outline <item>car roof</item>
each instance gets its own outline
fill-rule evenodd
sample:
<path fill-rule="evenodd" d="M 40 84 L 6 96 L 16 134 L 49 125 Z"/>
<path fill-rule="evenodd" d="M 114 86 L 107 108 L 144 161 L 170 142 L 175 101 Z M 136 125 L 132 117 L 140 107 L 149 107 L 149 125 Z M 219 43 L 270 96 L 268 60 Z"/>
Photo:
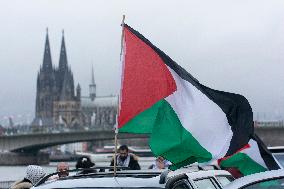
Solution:
<path fill-rule="evenodd" d="M 283 153 L 284 151 L 284 146 L 274 146 L 272 147 L 268 147 L 268 150 L 272 153 Z"/>
<path fill-rule="evenodd" d="M 220 175 L 226 175 L 231 176 L 231 174 L 227 171 L 218 169 L 217 167 L 211 166 L 204 167 L 194 166 L 190 166 L 192 167 L 187 167 L 179 169 L 175 171 L 169 172 L 167 176 L 168 178 L 182 174 L 186 174 L 188 178 L 193 179 L 205 177 Z M 206 169 L 207 168 L 209 169 Z"/>
<path fill-rule="evenodd" d="M 69 176 L 55 180 L 48 180 L 49 177 L 57 173 L 55 173 L 48 175 L 39 182 L 35 188 L 70 188 L 98 187 L 160 187 L 164 185 L 159 184 L 160 175 L 163 170 L 123 170 L 117 171 L 115 178 L 113 171 L 103 172 L 96 172 L 85 174 L 78 174 L 78 170 L 71 170 L 70 171 L 72 174 Z M 83 169 L 86 170 L 94 170 L 92 169 Z M 77 174 L 74 174 L 75 172 L 76 171 Z M 98 167 L 95 168 L 98 169 Z M 147 178 L 147 183 L 146 181 Z"/>
<path fill-rule="evenodd" d="M 284 149 L 284 146 L 271 146 L 267 147 L 269 150 L 276 149 Z"/>
<path fill-rule="evenodd" d="M 229 184 L 225 187 L 223 188 L 228 189 L 236 189 L 249 184 L 255 182 L 262 180 L 270 179 L 271 178 L 284 177 L 284 170 L 282 169 L 278 170 L 267 171 L 250 175 L 237 179 Z"/>
<path fill-rule="evenodd" d="M 59 188 L 87 188 L 96 187 L 100 188 L 101 187 L 151 187 L 151 188 L 155 187 L 159 188 L 164 187 L 164 184 L 159 184 L 159 176 L 155 176 L 157 177 L 148 178 L 144 178 L 122 177 L 105 177 L 101 178 L 93 177 L 86 177 L 78 179 L 67 179 L 52 181 L 51 181 L 44 184 L 34 188 L 42 189 Z"/>
<path fill-rule="evenodd" d="M 186 175 L 190 179 L 194 179 L 208 177 L 213 177 L 219 175 L 231 176 L 229 172 L 222 170 L 218 170 L 218 167 L 214 166 L 210 166 L 202 167 L 194 165 L 181 168 L 175 171 L 165 170 L 123 170 L 117 171 L 116 177 L 114 177 L 114 173 L 112 171 L 106 172 L 98 172 L 86 174 L 70 174 L 70 176 L 62 178 L 58 180 L 49 181 L 48 179 L 50 175 L 49 175 L 42 179 L 43 182 L 39 181 L 37 188 L 70 188 L 98 187 L 149 187 L 153 188 L 157 187 L 160 188 L 164 188 L 166 181 L 173 177 L 180 175 Z M 72 172 L 78 173 L 78 170 L 69 170 Z M 102 167 L 106 170 L 113 167 Z M 94 168 L 99 170 L 99 167 Z M 52 175 L 57 173 L 53 173 Z"/>
<path fill-rule="evenodd" d="M 205 171 L 205 170 L 203 171 L 193 172 L 185 174 L 189 177 L 188 178 L 194 179 L 193 180 L 195 179 L 207 177 L 222 176 L 231 176 L 231 175 L 228 171 L 222 170 L 207 170 Z"/>

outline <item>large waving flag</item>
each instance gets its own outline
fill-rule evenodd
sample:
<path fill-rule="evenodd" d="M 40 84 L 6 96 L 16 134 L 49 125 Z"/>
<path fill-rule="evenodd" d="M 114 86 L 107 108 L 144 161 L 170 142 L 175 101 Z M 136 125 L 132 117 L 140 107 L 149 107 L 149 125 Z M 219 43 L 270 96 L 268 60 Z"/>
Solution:
<path fill-rule="evenodd" d="M 140 133 L 150 133 L 149 145 L 153 153 L 157 156 L 161 156 L 173 163 L 171 169 L 176 169 L 182 166 L 196 162 L 205 162 L 215 159 L 219 159 L 233 154 L 247 144 L 253 132 L 253 115 L 252 110 L 246 98 L 240 95 L 211 89 L 201 84 L 185 70 L 143 36 L 125 23 L 123 26 L 123 70 L 119 117 L 118 118 L 118 124 L 119 132 Z"/>

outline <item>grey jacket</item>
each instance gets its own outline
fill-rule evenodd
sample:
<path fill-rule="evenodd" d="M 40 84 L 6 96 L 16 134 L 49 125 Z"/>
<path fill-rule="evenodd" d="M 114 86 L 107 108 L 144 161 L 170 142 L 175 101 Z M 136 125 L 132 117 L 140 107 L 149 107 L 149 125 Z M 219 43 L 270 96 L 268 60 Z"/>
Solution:
<path fill-rule="evenodd" d="M 12 184 L 11 189 L 30 189 L 32 186 L 33 185 L 29 182 L 22 180 L 20 181 L 16 181 L 16 182 Z"/>

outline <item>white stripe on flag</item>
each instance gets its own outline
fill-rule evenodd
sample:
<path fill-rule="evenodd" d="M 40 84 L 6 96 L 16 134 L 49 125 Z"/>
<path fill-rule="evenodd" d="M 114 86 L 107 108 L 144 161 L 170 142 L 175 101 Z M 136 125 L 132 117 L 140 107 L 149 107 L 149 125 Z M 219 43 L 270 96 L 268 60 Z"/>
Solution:
<path fill-rule="evenodd" d="M 226 115 L 217 104 L 212 101 L 205 95 L 190 83 L 182 79 L 172 70 L 168 67 L 172 74 L 177 86 L 177 91 L 171 95 L 166 98 L 166 99 L 172 107 L 176 113 L 184 128 L 191 133 L 196 140 L 208 151 L 212 154 L 213 159 L 218 159 L 224 157 L 229 148 L 230 143 L 233 134 L 230 126 L 227 120 Z"/>
<path fill-rule="evenodd" d="M 242 151 L 240 152 L 247 154 L 251 159 L 259 164 L 265 168 L 267 168 L 267 167 L 262 157 L 261 156 L 258 146 L 257 142 L 252 139 L 250 139 L 249 143 L 250 147 L 245 149 Z"/>

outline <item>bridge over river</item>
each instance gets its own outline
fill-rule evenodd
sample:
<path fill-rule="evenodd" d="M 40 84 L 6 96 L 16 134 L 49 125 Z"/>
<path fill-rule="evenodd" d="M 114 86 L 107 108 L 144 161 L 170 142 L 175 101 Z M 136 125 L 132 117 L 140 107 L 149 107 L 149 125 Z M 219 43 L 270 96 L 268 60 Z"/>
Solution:
<path fill-rule="evenodd" d="M 51 133 L 47 133 L 27 134 L 23 135 L 1 136 L 0 139 L 0 147 L 1 151 L 22 152 L 28 153 L 38 151 L 41 149 L 56 145 L 88 141 L 93 141 L 114 140 L 114 131 L 79 131 L 73 132 Z M 119 133 L 118 138 L 121 139 L 143 138 L 147 138 L 147 135 L 139 135 L 123 133 Z"/>
<path fill-rule="evenodd" d="M 89 141 L 93 141 L 112 140 L 114 137 L 114 131 L 78 131 L 76 132 L 50 133 L 45 133 L 17 135 L 5 136 L 0 136 L 0 150 L 3 152 L 15 152 L 22 155 L 34 157 L 36 153 L 39 159 L 41 154 L 37 154 L 39 150 L 48 147 L 63 144 L 78 142 Z M 284 127 L 274 126 L 266 127 L 268 126 L 255 127 L 255 132 L 257 133 L 267 146 L 284 146 Z M 137 135 L 133 134 L 119 133 L 119 139 L 142 138 L 147 138 L 147 135 Z M 41 159 L 45 159 L 43 156 Z"/>

